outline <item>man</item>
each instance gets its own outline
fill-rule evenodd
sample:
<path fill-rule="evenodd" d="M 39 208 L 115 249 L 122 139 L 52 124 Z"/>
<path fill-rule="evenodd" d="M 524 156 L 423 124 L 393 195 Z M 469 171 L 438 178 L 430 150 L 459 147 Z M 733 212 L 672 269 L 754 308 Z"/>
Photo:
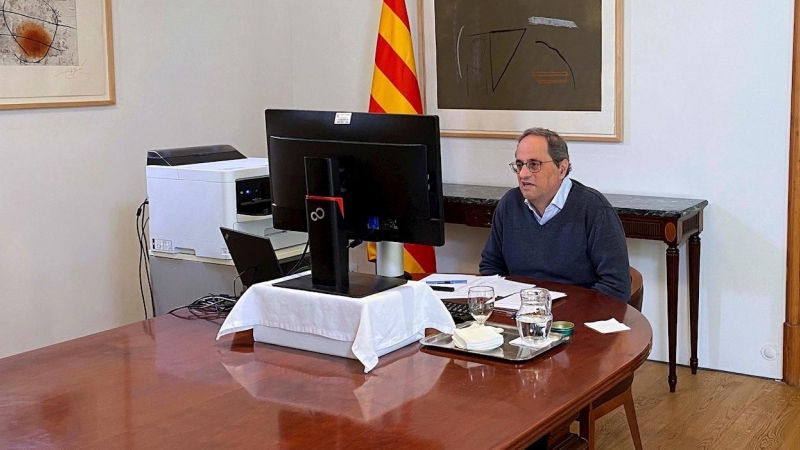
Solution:
<path fill-rule="evenodd" d="M 627 302 L 630 295 L 630 276 L 626 242 L 621 222 L 614 209 L 601 193 L 567 177 L 571 169 L 567 146 L 564 140 L 556 133 L 542 128 L 532 128 L 525 131 L 518 140 L 514 161 L 509 165 L 517 175 L 519 187 L 509 191 L 500 200 L 495 211 L 489 238 L 482 253 L 479 272 L 483 275 L 516 275 L 577 285 L 598 291 Z"/>

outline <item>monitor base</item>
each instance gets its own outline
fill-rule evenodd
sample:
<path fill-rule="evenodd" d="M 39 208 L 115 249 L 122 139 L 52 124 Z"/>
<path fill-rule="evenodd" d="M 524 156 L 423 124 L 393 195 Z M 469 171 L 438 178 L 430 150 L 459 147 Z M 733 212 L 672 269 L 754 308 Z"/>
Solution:
<path fill-rule="evenodd" d="M 272 286 L 278 287 L 308 291 L 357 298 L 361 298 L 399 286 L 406 284 L 407 280 L 354 272 L 348 273 L 349 285 L 339 289 L 334 286 L 330 286 L 312 283 L 312 276 L 308 275 L 276 283 Z"/>

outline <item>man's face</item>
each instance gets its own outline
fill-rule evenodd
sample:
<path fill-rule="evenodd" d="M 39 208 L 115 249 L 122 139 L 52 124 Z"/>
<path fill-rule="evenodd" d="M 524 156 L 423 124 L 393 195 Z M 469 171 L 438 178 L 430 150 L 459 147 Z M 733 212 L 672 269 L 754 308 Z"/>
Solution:
<path fill-rule="evenodd" d="M 552 162 L 547 150 L 547 142 L 545 138 L 540 136 L 530 135 L 519 141 L 515 154 L 516 160 L 525 163 L 532 160 L 542 162 L 540 171 L 532 174 L 526 166 L 522 167 L 517 176 L 520 189 L 524 197 L 541 213 L 555 196 L 566 173 L 569 162 L 566 159 L 562 161 L 560 166 Z"/>

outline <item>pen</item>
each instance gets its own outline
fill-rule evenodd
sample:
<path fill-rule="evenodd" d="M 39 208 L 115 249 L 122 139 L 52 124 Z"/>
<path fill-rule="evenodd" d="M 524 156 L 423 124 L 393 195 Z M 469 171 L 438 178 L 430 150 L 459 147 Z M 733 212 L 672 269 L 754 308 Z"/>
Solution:
<path fill-rule="evenodd" d="M 467 280 L 441 280 L 437 281 L 426 281 L 426 283 L 431 285 L 444 284 L 463 284 L 467 283 Z"/>

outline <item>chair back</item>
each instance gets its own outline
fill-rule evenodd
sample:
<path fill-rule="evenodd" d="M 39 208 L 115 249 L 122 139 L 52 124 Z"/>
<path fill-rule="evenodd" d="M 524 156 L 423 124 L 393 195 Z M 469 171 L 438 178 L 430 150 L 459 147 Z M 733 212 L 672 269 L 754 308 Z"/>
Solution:
<path fill-rule="evenodd" d="M 630 267 L 631 285 L 631 295 L 628 301 L 628 304 L 636 309 L 641 312 L 643 300 L 643 279 L 641 273 L 633 267 Z"/>

